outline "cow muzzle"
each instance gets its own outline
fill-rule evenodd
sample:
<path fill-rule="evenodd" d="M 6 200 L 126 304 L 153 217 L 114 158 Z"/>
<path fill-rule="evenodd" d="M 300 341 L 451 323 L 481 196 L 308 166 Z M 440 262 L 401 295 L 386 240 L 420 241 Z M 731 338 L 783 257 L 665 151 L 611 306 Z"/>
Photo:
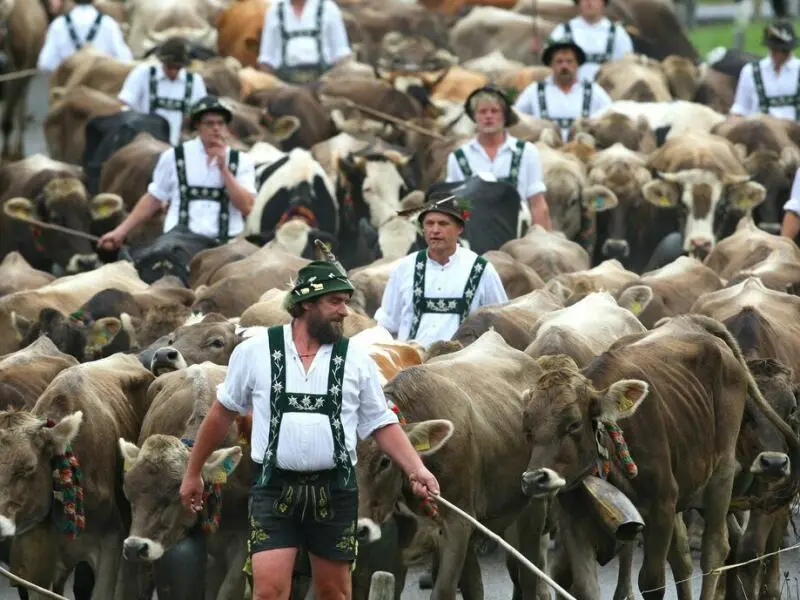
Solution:
<path fill-rule="evenodd" d="M 603 256 L 610 259 L 623 259 L 629 257 L 630 250 L 628 242 L 623 239 L 608 239 L 603 243 L 602 250 Z"/>
<path fill-rule="evenodd" d="M 13 520 L 9 518 L 4 516 L 0 516 L 0 539 L 3 539 L 12 537 L 16 534 L 17 530 L 16 525 Z"/>
<path fill-rule="evenodd" d="M 175 347 L 167 346 L 157 350 L 154 354 L 150 364 L 150 369 L 153 374 L 157 376 L 185 368 L 188 366 L 185 360 L 179 351 Z"/>
<path fill-rule="evenodd" d="M 356 536 L 359 543 L 365 544 L 378 541 L 382 536 L 381 529 L 375 522 L 368 518 L 359 518 L 357 522 Z"/>
<path fill-rule="evenodd" d="M 123 558 L 128 561 L 134 562 L 145 561 L 154 561 L 162 557 L 164 553 L 163 545 L 150 539 L 130 536 L 124 540 L 123 547 Z"/>
<path fill-rule="evenodd" d="M 689 241 L 689 254 L 701 261 L 707 257 L 712 248 L 712 241 L 706 238 L 694 238 Z"/>
<path fill-rule="evenodd" d="M 553 495 L 566 485 L 566 481 L 557 473 L 551 469 L 544 468 L 530 471 L 525 471 L 522 476 L 521 485 L 523 494 L 528 497 L 533 498 L 545 497 Z"/>
<path fill-rule="evenodd" d="M 66 273 L 71 274 L 92 271 L 100 266 L 100 262 L 96 253 L 90 254 L 74 254 L 71 258 L 65 269 Z"/>
<path fill-rule="evenodd" d="M 774 452 L 766 451 L 759 454 L 753 462 L 750 468 L 750 473 L 755 475 L 780 478 L 790 475 L 791 463 L 787 454 L 780 452 Z"/>

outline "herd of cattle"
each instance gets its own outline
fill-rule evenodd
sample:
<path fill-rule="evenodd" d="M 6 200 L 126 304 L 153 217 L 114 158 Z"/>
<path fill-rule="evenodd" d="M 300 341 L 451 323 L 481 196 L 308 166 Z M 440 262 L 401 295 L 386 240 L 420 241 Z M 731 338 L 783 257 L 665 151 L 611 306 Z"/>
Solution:
<path fill-rule="evenodd" d="M 392 268 L 418 238 L 414 217 L 396 213 L 419 204 L 424 189 L 442 178 L 447 154 L 473 133 L 461 107 L 468 93 L 490 80 L 517 91 L 548 72 L 533 62 L 529 47 L 575 10 L 571 3 L 522 0 L 513 10 L 481 5 L 459 19 L 412 4 L 340 0 L 358 60 L 336 68 L 311 88 L 289 86 L 254 68 L 265 4 L 260 0 L 217 3 L 207 0 L 102 0 L 98 5 L 121 20 L 136 57 L 176 32 L 191 39 L 207 87 L 235 107 L 232 145 L 250 153 L 257 165 L 259 192 L 244 236 L 194 257 L 186 286 L 174 276 L 145 284 L 131 263 L 103 255 L 86 239 L 30 225 L 14 217 L 30 217 L 96 235 L 112 229 L 143 194 L 163 143 L 143 133 L 104 162 L 97 195 L 89 195 L 80 163 L 87 120 L 123 110 L 116 95 L 131 67 L 85 47 L 59 67 L 50 80 L 50 108 L 44 124 L 49 156 L 29 156 L 6 138 L 0 171 L 0 389 L 0 535 L 11 538 L 11 570 L 39 585 L 61 591 L 75 565 L 85 561 L 95 573 L 93 599 L 140 598 L 150 588 L 149 566 L 198 525 L 180 506 L 177 492 L 193 438 L 236 345 L 263 326 L 289 322 L 281 302 L 314 237 L 331 239 L 356 288 L 344 333 L 369 346 L 388 396 L 409 421 L 405 429 L 440 482 L 443 495 L 494 529 L 506 532 L 525 555 L 543 565 L 546 536 L 555 537 L 557 550 L 549 570 L 581 600 L 600 599 L 596 566 L 620 554 L 617 598 L 632 598 L 632 543 L 612 543 L 573 489 L 606 452 L 610 481 L 630 498 L 645 520 L 639 588 L 646 598 L 663 598 L 667 561 L 678 581 L 692 574 L 685 513 L 695 508 L 703 517 L 701 564 L 704 574 L 727 561 L 746 560 L 780 548 L 800 481 L 796 388 L 800 360 L 800 248 L 774 233 L 800 157 L 800 127 L 794 122 L 763 117 L 727 121 L 738 69 L 700 63 L 671 7 L 660 0 L 612 0 L 609 11 L 630 29 L 642 54 L 604 65 L 597 80 L 616 102 L 604 115 L 578 121 L 567 144 L 554 124 L 524 117 L 511 133 L 536 143 L 541 156 L 554 233 L 535 226 L 524 236 L 487 253 L 512 302 L 479 310 L 464 321 L 453 339 L 427 348 L 394 341 L 373 319 Z M 471 526 L 442 507 L 437 517 L 426 516 L 396 467 L 368 440 L 360 442 L 358 469 L 364 550 L 354 575 L 354 598 L 364 598 L 372 569 L 395 572 L 399 597 L 409 563 L 439 555 L 433 598 L 484 598 Z M 207 464 L 208 474 L 224 463 L 236 466 L 223 487 L 220 527 L 207 535 L 209 598 L 243 599 L 249 458 L 248 421 L 242 418 Z M 50 460 L 70 447 L 82 468 L 86 529 L 73 540 L 52 526 L 53 480 Z M 718 579 L 729 598 L 779 598 L 780 559 L 774 557 L 704 578 L 702 599 L 712 599 Z M 47 22 L 38 1 L 3 0 L 17 70 L 34 64 Z M 680 231 L 686 255 L 656 270 L 646 270 L 657 242 Z M 510 561 L 517 597 L 546 598 L 547 587 Z M 618 420 L 639 473 L 632 478 L 604 430 Z M 162 232 L 159 219 L 129 237 L 133 246 L 147 244 Z M 5 83 L 6 109 L 26 84 Z M 381 525 L 382 539 L 370 540 L 369 520 Z M 20 117 L 3 126 L 25 127 Z"/>

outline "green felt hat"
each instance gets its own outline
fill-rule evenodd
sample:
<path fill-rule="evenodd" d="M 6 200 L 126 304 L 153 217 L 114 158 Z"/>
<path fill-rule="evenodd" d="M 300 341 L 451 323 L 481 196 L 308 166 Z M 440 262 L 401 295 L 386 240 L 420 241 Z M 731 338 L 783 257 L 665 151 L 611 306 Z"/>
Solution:
<path fill-rule="evenodd" d="M 352 295 L 354 289 L 346 274 L 335 263 L 324 261 L 313 261 L 299 270 L 296 282 L 291 291 L 287 294 L 282 307 L 287 310 L 298 303 L 314 299 L 327 294 L 338 292 L 348 292 Z"/>

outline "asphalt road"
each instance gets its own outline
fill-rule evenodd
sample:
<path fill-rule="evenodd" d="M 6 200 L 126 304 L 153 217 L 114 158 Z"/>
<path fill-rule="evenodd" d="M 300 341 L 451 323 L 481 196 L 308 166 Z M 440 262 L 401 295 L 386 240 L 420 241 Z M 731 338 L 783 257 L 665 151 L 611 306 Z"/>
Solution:
<path fill-rule="evenodd" d="M 31 117 L 28 123 L 26 135 L 26 154 L 30 155 L 39 152 L 47 153 L 41 124 L 47 109 L 47 86 L 45 77 L 38 77 L 33 80 L 30 90 L 28 110 Z M 506 571 L 503 553 L 499 551 L 482 559 L 482 570 L 486 600 L 505 599 L 510 598 L 512 593 L 511 584 Z M 781 569 L 788 580 L 787 584 L 791 592 L 784 594 L 784 600 L 793 600 L 800 599 L 800 551 L 796 550 L 782 554 Z M 418 580 L 424 569 L 420 567 L 414 567 L 409 574 L 406 586 L 402 596 L 402 600 L 420 600 L 429 598 L 430 592 L 419 590 Z M 617 572 L 617 560 L 600 569 L 602 598 L 612 598 L 616 584 Z M 4 578 L 0 578 L 0 600 L 15 600 L 19 597 Z M 676 599 L 675 589 L 668 566 L 667 569 L 667 591 L 665 599 Z M 699 575 L 693 582 L 695 597 L 699 597 L 701 579 Z M 641 560 L 641 552 L 637 552 L 635 559 L 634 580 L 637 575 Z M 694 560 L 694 574 L 701 572 L 696 554 Z M 792 535 L 787 539 L 793 544 L 799 541 Z M 68 597 L 73 598 L 70 591 Z"/>

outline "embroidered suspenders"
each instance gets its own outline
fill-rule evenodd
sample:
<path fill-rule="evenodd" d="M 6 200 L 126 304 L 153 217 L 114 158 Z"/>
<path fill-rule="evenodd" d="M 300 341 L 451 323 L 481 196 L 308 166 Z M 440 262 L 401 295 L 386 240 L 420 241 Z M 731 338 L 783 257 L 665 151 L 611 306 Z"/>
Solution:
<path fill-rule="evenodd" d="M 257 485 L 263 487 L 267 485 L 275 466 L 281 423 L 286 412 L 323 414 L 329 417 L 333 439 L 334 462 L 336 466 L 338 482 L 342 489 L 355 489 L 356 485 L 354 469 L 346 446 L 341 417 L 345 363 L 349 342 L 348 338 L 342 337 L 333 347 L 329 367 L 327 390 L 326 394 L 293 393 L 287 389 L 285 362 L 285 344 L 283 326 L 275 326 L 268 329 L 268 336 L 271 353 L 271 377 L 269 441 L 263 460 L 261 476 Z"/>
<path fill-rule="evenodd" d="M 511 159 L 509 174 L 506 178 L 498 178 L 516 187 L 519 174 L 520 166 L 525 145 L 525 140 L 517 140 Z M 462 148 L 458 148 L 454 153 L 457 162 L 465 178 L 472 176 L 473 173 Z"/>
<path fill-rule="evenodd" d="M 324 62 L 322 39 L 322 23 L 324 4 L 325 0 L 318 0 L 315 28 L 305 30 L 287 31 L 285 24 L 286 19 L 285 10 L 285 3 L 281 2 L 278 8 L 278 18 L 282 41 L 281 50 L 281 67 L 279 71 L 280 78 L 296 83 L 305 83 L 317 79 L 326 69 Z M 311 37 L 315 40 L 318 58 L 316 63 L 290 66 L 286 65 L 287 49 L 289 40 L 301 37 Z"/>
<path fill-rule="evenodd" d="M 612 59 L 616 32 L 616 23 L 611 22 L 610 28 L 607 40 L 606 48 L 604 53 L 592 54 L 586 53 L 586 62 L 591 63 L 602 64 Z M 570 23 L 566 22 L 564 25 L 564 30 L 565 36 L 569 39 L 574 40 Z"/>
<path fill-rule="evenodd" d="M 415 339 L 421 321 L 422 315 L 426 313 L 447 314 L 458 314 L 460 323 L 468 316 L 473 298 L 476 292 L 487 262 L 481 255 L 476 258 L 469 275 L 461 298 L 427 298 L 424 293 L 427 256 L 427 250 L 421 250 L 417 253 L 413 277 L 413 307 L 414 311 L 409 339 Z"/>
<path fill-rule="evenodd" d="M 758 97 L 761 112 L 767 114 L 770 108 L 776 107 L 793 106 L 795 109 L 795 119 L 800 118 L 800 73 L 799 73 L 795 95 L 773 96 L 767 96 L 760 67 L 760 63 L 756 61 L 751 63 L 755 87 Z"/>
<path fill-rule="evenodd" d="M 186 115 L 189 111 L 191 106 L 191 100 L 193 84 L 193 73 L 187 72 L 185 94 L 183 99 L 178 99 L 159 97 L 157 93 L 157 88 L 156 67 L 151 65 L 150 70 L 149 92 L 150 114 L 154 113 L 156 109 L 179 111 Z"/>
<path fill-rule="evenodd" d="M 189 186 L 187 182 L 185 158 L 183 145 L 177 145 L 175 149 L 176 167 L 178 178 L 180 194 L 179 217 L 178 224 L 188 227 L 189 219 L 189 203 L 196 200 L 208 200 L 215 201 L 220 204 L 218 225 L 218 241 L 225 244 L 229 238 L 229 197 L 226 188 L 213 188 L 197 186 Z M 228 167 L 235 176 L 238 168 L 239 152 L 231 149 Z"/>
<path fill-rule="evenodd" d="M 79 37 L 72 21 L 70 14 L 68 13 L 64 15 L 66 26 L 70 37 L 76 50 L 80 50 L 84 45 L 86 43 L 92 42 L 98 31 L 104 14 L 99 11 L 88 32 L 86 40 L 82 42 Z"/>
<path fill-rule="evenodd" d="M 576 120 L 573 118 L 554 118 L 549 116 L 545 93 L 546 86 L 544 81 L 537 82 L 537 90 L 540 118 L 553 121 L 562 129 L 569 129 Z M 592 83 L 589 81 L 582 81 L 583 91 L 583 99 L 581 111 L 581 116 L 585 118 L 589 117 L 591 107 L 592 89 Z"/>

